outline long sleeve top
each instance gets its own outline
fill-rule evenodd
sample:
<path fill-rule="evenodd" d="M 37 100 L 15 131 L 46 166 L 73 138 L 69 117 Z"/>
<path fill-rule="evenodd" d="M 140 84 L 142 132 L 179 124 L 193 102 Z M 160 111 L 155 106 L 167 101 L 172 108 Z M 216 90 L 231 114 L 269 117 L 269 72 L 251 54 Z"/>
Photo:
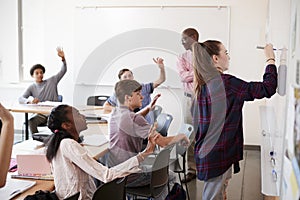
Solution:
<path fill-rule="evenodd" d="M 268 65 L 265 70 L 262 82 L 247 82 L 227 74 L 222 74 L 218 77 L 216 77 L 201 87 L 201 90 L 193 109 L 194 125 L 197 126 L 195 130 L 196 130 L 195 158 L 196 162 L 198 179 L 203 180 L 207 180 L 219 176 L 235 163 L 243 159 L 243 137 L 242 114 L 242 109 L 245 101 L 252 101 L 255 99 L 260 99 L 265 97 L 269 98 L 275 94 L 277 86 L 277 70 L 275 65 Z"/>
<path fill-rule="evenodd" d="M 99 163 L 87 154 L 87 150 L 79 144 L 79 143 L 72 139 L 63 139 L 60 145 L 56 155 L 54 159 L 52 160 L 51 165 L 53 171 L 56 193 L 59 199 L 63 199 L 72 195 L 79 191 L 80 195 L 79 199 L 85 200 L 92 199 L 93 193 L 95 192 L 96 188 L 94 181 L 92 177 L 96 178 L 103 182 L 108 182 L 116 178 L 123 177 L 131 173 L 135 173 L 140 171 L 139 167 L 138 169 L 139 163 L 137 157 L 133 157 L 126 161 L 112 168 L 108 168 Z"/>
<path fill-rule="evenodd" d="M 59 82 L 65 74 L 67 70 L 67 66 L 65 61 L 63 61 L 63 64 L 60 71 L 55 75 L 47 79 L 42 81 L 41 83 L 37 83 L 35 82 L 29 86 L 21 97 L 19 97 L 19 103 L 24 104 L 28 103 L 31 99 L 28 97 L 38 98 L 40 102 L 47 101 L 58 101 L 58 95 L 57 86 Z"/>
<path fill-rule="evenodd" d="M 192 61 L 192 51 L 188 50 L 182 54 L 178 56 L 177 63 L 177 70 L 178 70 L 181 81 L 183 83 L 183 87 L 184 91 L 190 94 L 194 93 L 193 92 L 193 81 L 194 77 Z"/>

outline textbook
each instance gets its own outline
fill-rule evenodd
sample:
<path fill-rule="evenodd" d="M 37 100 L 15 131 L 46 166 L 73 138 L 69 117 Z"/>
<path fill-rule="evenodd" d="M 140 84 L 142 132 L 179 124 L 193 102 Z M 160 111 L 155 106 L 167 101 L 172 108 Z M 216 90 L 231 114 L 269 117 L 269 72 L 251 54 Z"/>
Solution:
<path fill-rule="evenodd" d="M 34 181 L 22 180 L 12 179 L 8 178 L 6 182 L 6 185 L 2 188 L 0 188 L 0 199 L 6 200 L 7 199 L 11 199 L 17 195 L 27 190 L 35 185 L 37 183 Z"/>

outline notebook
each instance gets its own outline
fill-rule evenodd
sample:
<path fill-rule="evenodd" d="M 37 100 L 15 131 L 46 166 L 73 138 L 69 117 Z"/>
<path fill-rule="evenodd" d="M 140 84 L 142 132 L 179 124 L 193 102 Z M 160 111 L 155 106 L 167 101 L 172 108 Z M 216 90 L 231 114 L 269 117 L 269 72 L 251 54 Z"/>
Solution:
<path fill-rule="evenodd" d="M 12 175 L 12 178 L 25 178 L 36 179 L 49 180 L 53 180 L 53 176 L 51 171 L 50 164 L 44 154 L 28 154 L 24 155 L 16 155 L 18 172 L 19 173 Z"/>
<path fill-rule="evenodd" d="M 6 184 L 3 188 L 0 189 L 0 199 L 11 199 L 17 195 L 27 190 L 36 184 L 36 182 L 34 181 L 23 180 L 11 179 L 7 179 Z"/>

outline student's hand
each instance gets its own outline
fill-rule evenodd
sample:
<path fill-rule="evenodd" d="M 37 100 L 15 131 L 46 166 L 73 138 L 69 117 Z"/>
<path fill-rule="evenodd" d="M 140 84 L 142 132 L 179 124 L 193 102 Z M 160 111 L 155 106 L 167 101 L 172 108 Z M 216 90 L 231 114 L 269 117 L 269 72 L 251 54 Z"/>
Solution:
<path fill-rule="evenodd" d="M 266 62 L 269 64 L 275 64 L 275 56 L 273 48 L 273 45 L 271 44 L 267 44 L 264 49 L 265 54 L 266 58 Z"/>
<path fill-rule="evenodd" d="M 161 58 L 159 57 L 155 58 L 157 59 L 153 58 L 153 61 L 157 64 L 160 69 L 163 69 L 164 68 L 164 64 L 163 61 L 165 61 Z"/>
<path fill-rule="evenodd" d="M 153 153 L 155 149 L 156 143 L 156 139 L 161 135 L 156 131 L 157 125 L 156 123 L 156 125 L 154 124 L 150 129 L 149 131 L 148 142 L 147 146 L 143 152 L 141 153 L 143 157 L 145 157 Z"/>
<path fill-rule="evenodd" d="M 32 104 L 36 104 L 39 103 L 39 99 L 38 98 L 34 98 L 31 102 Z"/>
<path fill-rule="evenodd" d="M 177 143 L 178 143 L 179 141 L 180 145 L 187 147 L 188 147 L 188 146 L 190 143 L 190 141 L 185 134 L 179 133 L 181 134 L 176 135 L 174 139 L 174 142 Z"/>
<path fill-rule="evenodd" d="M 3 123 L 11 122 L 13 121 L 13 117 L 11 113 L 0 103 L 0 119 L 1 119 Z"/>
<path fill-rule="evenodd" d="M 62 61 L 66 60 L 65 59 L 64 51 L 63 51 L 62 47 L 58 47 L 56 48 L 58 55 L 58 56 L 62 58 Z"/>
<path fill-rule="evenodd" d="M 153 110 L 158 99 L 161 95 L 162 94 L 157 94 L 152 100 L 150 104 L 150 110 Z"/>

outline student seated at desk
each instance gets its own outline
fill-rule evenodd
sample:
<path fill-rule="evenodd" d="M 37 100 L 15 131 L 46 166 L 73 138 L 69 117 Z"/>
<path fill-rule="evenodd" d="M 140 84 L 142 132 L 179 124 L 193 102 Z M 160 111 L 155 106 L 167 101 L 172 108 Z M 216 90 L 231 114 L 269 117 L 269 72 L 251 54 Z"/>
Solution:
<path fill-rule="evenodd" d="M 140 162 L 144 160 L 145 157 L 153 153 L 155 146 L 154 141 L 158 135 L 154 130 L 151 130 L 147 147 L 144 151 L 122 163 L 119 165 L 112 168 L 108 168 L 102 165 L 88 155 L 87 150 L 78 143 L 80 132 L 87 129 L 87 124 L 84 116 L 76 109 L 67 105 L 60 105 L 52 110 L 48 120 L 48 127 L 54 134 L 50 136 L 48 143 L 46 145 L 47 150 L 46 155 L 47 158 L 51 164 L 53 172 L 56 191 L 56 193 L 59 199 L 63 199 L 72 195 L 80 191 L 80 199 L 86 200 L 91 199 L 96 189 L 93 177 L 103 182 L 108 182 L 114 179 L 126 176 L 131 173 L 135 173 L 140 171 L 139 166 Z"/>
<path fill-rule="evenodd" d="M 152 60 L 157 64 L 160 69 L 160 73 L 159 77 L 156 81 L 149 83 L 145 83 L 140 84 L 142 85 L 141 93 L 144 97 L 141 106 L 136 108 L 135 111 L 136 112 L 146 107 L 151 101 L 151 96 L 150 96 L 153 92 L 155 88 L 156 88 L 163 83 L 166 79 L 164 63 L 162 58 L 157 58 Z M 104 110 L 107 112 L 111 112 L 113 108 L 117 106 L 118 102 L 117 103 L 117 98 L 115 93 L 113 93 L 113 95 L 109 97 L 103 106 L 104 106 Z M 119 80 L 134 80 L 134 76 L 132 71 L 128 69 L 121 69 L 119 72 L 118 76 Z M 147 121 L 151 124 L 154 122 L 148 114 L 149 110 L 146 109 L 142 111 L 142 115 L 146 117 Z"/>
<path fill-rule="evenodd" d="M 0 103 L 0 119 L 2 122 L 2 126 L 0 138 L 0 188 L 5 186 L 8 171 L 11 158 L 12 147 L 14 138 L 14 121 L 13 117 L 9 111 Z"/>
<path fill-rule="evenodd" d="M 60 71 L 55 75 L 45 80 L 43 78 L 45 71 L 45 67 L 40 64 L 34 65 L 30 70 L 30 74 L 35 80 L 35 82 L 29 86 L 21 97 L 19 97 L 19 103 L 24 104 L 37 104 L 38 102 L 51 101 L 58 101 L 58 95 L 57 86 L 59 82 L 65 74 L 67 70 L 67 68 L 64 51 L 59 46 L 57 49 L 58 56 L 62 59 L 63 64 Z M 33 134 L 38 132 L 37 126 L 47 123 L 47 116 L 40 114 L 34 114 L 29 120 L 28 124 L 31 132 Z"/>
<path fill-rule="evenodd" d="M 147 138 L 150 130 L 156 129 L 156 124 L 151 128 L 151 126 L 141 114 L 132 112 L 141 106 L 143 98 L 141 91 L 142 85 L 134 80 L 122 80 L 115 84 L 115 92 L 120 105 L 114 109 L 109 120 L 110 140 L 109 154 L 107 160 L 108 166 L 114 166 L 138 154 L 142 148 L 143 140 Z M 127 187 L 135 187 L 148 185 L 150 182 L 150 176 L 151 172 L 147 171 L 146 166 L 144 173 L 135 174 L 128 176 L 127 183 Z M 189 140 L 185 134 L 178 134 L 175 136 L 164 137 L 159 134 L 155 141 L 159 146 L 164 147 L 181 141 L 184 145 L 189 145 Z M 170 188 L 175 182 L 176 177 L 173 172 L 169 172 L 169 178 Z M 154 108 L 155 103 L 160 95 L 157 95 L 149 106 L 148 109 Z M 164 199 L 167 195 L 167 186 L 164 191 L 160 196 L 159 199 Z"/>

